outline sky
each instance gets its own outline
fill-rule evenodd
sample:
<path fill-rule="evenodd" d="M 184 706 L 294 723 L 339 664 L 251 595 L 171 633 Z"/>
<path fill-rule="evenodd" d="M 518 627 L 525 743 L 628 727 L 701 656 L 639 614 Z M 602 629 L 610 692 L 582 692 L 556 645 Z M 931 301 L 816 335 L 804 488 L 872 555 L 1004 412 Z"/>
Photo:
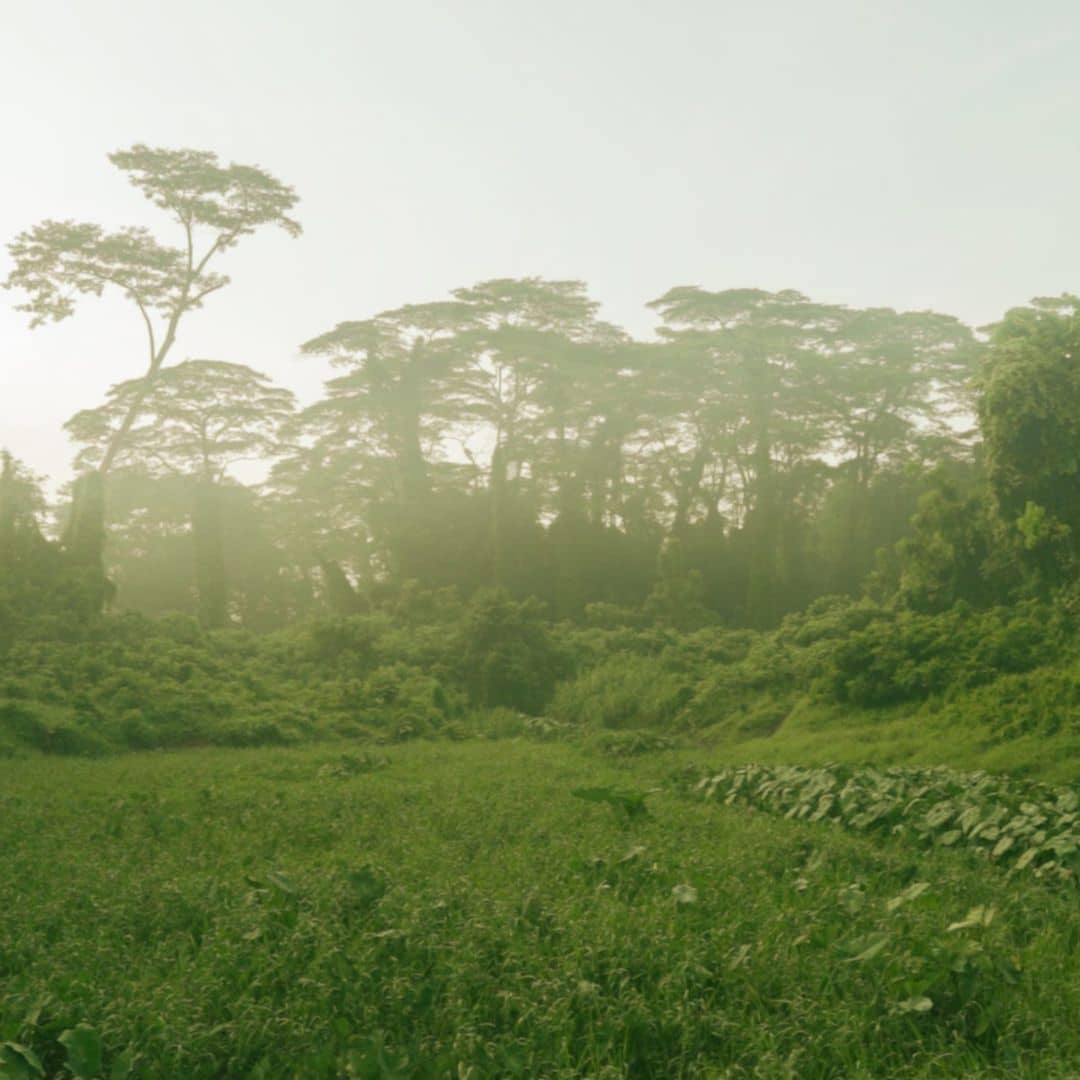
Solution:
<path fill-rule="evenodd" d="M 393 0 L 188 0 L 180 6 L 155 0 L 3 0 L 0 39 L 0 243 L 45 218 L 146 225 L 168 242 L 171 225 L 108 162 L 106 153 L 138 143 L 212 150 L 228 161 L 259 165 L 298 190 L 302 238 L 271 229 L 248 239 L 221 264 L 234 281 L 185 322 L 173 356 L 246 362 L 311 401 L 330 372 L 322 360 L 299 357 L 299 344 L 337 325 L 493 277 L 532 276 L 585 279 L 606 317 L 645 337 L 654 323 L 644 304 L 673 286 L 795 288 L 820 301 L 944 311 L 981 326 L 1034 296 L 1080 290 L 1079 6 L 1072 0 L 813 0 Z M 100 403 L 110 385 L 143 373 L 144 341 L 138 315 L 120 296 L 83 299 L 73 318 L 31 331 L 17 292 L 0 290 L 0 444 L 56 483 L 68 477 L 73 450 L 61 427 L 74 412 Z M 12 265 L 0 246 L 0 281 Z"/>

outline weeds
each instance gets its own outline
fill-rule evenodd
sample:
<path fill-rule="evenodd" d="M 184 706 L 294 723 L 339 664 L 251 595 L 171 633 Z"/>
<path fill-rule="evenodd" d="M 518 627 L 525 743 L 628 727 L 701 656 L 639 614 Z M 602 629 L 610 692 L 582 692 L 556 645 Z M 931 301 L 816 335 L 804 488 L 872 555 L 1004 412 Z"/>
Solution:
<path fill-rule="evenodd" d="M 91 762 L 32 760 L 5 778 L 0 815 L 0 1076 L 160 1077 L 615 1076 L 649 1077 L 1072 1076 L 1080 1055 L 1074 1020 L 1080 1009 L 1080 945 L 1074 895 L 1019 874 L 1005 887 L 997 868 L 938 845 L 917 852 L 904 842 L 880 845 L 877 834 L 754 812 L 738 799 L 725 809 L 652 788 L 658 768 L 642 757 L 608 764 L 567 743 L 480 741 L 397 746 L 388 767 L 354 768 L 320 750 L 209 750 Z"/>

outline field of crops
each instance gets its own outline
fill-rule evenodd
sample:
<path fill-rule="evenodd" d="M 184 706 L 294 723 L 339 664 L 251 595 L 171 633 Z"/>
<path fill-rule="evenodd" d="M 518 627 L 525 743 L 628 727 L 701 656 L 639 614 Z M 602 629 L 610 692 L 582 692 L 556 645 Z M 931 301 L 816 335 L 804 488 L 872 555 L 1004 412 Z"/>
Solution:
<path fill-rule="evenodd" d="M 691 779 L 668 750 L 613 760 L 558 742 L 518 740 L 404 744 L 369 753 L 323 746 L 305 750 L 215 750 L 133 755 L 103 761 L 30 759 L 9 763 L 0 795 L 0 1076 L 157 1077 L 745 1077 L 1022 1076 L 1062 1078 L 1080 1075 L 1080 919 L 1069 844 L 1069 791 L 1045 794 L 939 771 L 712 770 Z"/>

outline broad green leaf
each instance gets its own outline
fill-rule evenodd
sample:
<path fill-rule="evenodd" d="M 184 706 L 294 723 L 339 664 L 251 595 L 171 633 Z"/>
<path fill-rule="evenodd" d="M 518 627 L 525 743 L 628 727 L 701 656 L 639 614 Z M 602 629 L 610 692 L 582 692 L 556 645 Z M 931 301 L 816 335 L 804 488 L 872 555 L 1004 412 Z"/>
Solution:
<path fill-rule="evenodd" d="M 5 1042 L 0 1047 L 0 1077 L 4 1080 L 31 1080 L 45 1075 L 41 1061 L 30 1048 L 16 1042 Z"/>
<path fill-rule="evenodd" d="M 115 1059 L 109 1073 L 109 1080 L 127 1080 L 133 1068 L 135 1059 L 135 1051 L 128 1049 L 118 1056 Z"/>
<path fill-rule="evenodd" d="M 100 1035 L 95 1029 L 84 1023 L 80 1023 L 76 1028 L 63 1031 L 57 1040 L 67 1049 L 67 1066 L 79 1080 L 92 1080 L 100 1073 L 102 1064 L 102 1047 Z"/>

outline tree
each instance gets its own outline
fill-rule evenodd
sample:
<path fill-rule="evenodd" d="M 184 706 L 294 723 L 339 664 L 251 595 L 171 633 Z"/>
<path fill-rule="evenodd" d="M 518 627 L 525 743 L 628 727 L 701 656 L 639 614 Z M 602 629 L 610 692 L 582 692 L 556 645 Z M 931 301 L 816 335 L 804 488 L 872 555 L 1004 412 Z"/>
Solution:
<path fill-rule="evenodd" d="M 461 671 L 473 702 L 484 707 L 506 707 L 535 715 L 540 714 L 550 699 L 563 666 L 563 660 L 545 625 L 543 605 L 534 598 L 516 602 L 505 591 L 484 589 L 473 597 L 459 631 L 457 645 Z"/>
<path fill-rule="evenodd" d="M 954 422 L 970 410 L 970 381 L 980 352 L 971 329 L 953 317 L 931 312 L 898 312 L 884 307 L 846 311 L 830 351 L 834 362 L 828 375 L 834 412 L 834 441 L 844 459 L 836 468 L 837 479 L 829 509 L 840 516 L 841 542 L 833 548 L 833 580 L 840 589 L 851 591 L 872 567 L 874 544 L 873 484 L 882 468 L 897 468 L 913 461 L 945 461 L 962 451 L 964 435 Z"/>
<path fill-rule="evenodd" d="M 39 523 L 45 507 L 39 479 L 5 451 L 0 453 L 0 653 L 16 635 L 40 617 L 60 619 L 69 630 L 101 610 L 101 576 L 86 574 L 76 559 L 65 556 L 56 543 L 45 539 Z"/>
<path fill-rule="evenodd" d="M 930 487 L 920 499 L 911 523 L 910 535 L 896 545 L 895 551 L 899 572 L 897 594 L 906 606 L 922 612 L 943 611 L 962 601 L 977 606 L 1003 599 L 1002 581 L 1006 578 L 1008 567 L 995 532 L 995 522 L 982 477 L 975 478 L 973 469 L 950 470 L 943 466 L 934 470 L 930 478 Z"/>
<path fill-rule="evenodd" d="M 125 422 L 135 396 L 141 399 L 139 422 L 129 427 L 126 438 L 114 455 L 113 464 L 122 468 L 145 467 L 150 471 L 197 476 L 215 484 L 222 482 L 230 466 L 245 460 L 272 458 L 281 452 L 280 429 L 295 411 L 295 398 L 291 391 L 273 385 L 269 377 L 245 365 L 214 360 L 188 360 L 160 372 L 147 388 L 142 378 L 121 383 L 110 388 L 105 405 L 78 413 L 64 426 L 75 441 L 84 445 L 76 460 L 78 467 L 96 469 L 115 442 L 116 430 Z"/>
<path fill-rule="evenodd" d="M 242 460 L 271 458 L 281 453 L 280 430 L 296 409 L 292 392 L 272 385 L 268 377 L 244 365 L 208 360 L 189 360 L 157 372 L 153 377 L 120 383 L 110 389 L 106 405 L 79 413 L 65 425 L 75 441 L 84 444 L 76 463 L 93 471 L 111 451 L 115 467 L 161 476 L 180 476 L 190 480 L 193 502 L 191 518 L 200 619 L 207 628 L 219 628 L 227 623 L 228 591 L 225 566 L 225 542 L 221 487 L 230 466 Z M 134 400 L 139 399 L 138 422 L 129 423 Z M 116 434 L 127 423 L 124 441 L 117 443 Z"/>
<path fill-rule="evenodd" d="M 179 229 L 179 244 L 166 246 L 143 227 L 126 227 L 111 232 L 96 224 L 47 219 L 24 232 L 8 245 L 14 266 L 4 284 L 26 294 L 19 309 L 30 313 L 32 327 L 72 316 L 78 295 L 100 296 L 108 288 L 117 290 L 132 304 L 146 331 L 145 377 L 126 399 L 126 410 L 115 425 L 97 463 L 101 476 L 108 474 L 137 420 L 157 374 L 165 367 L 184 317 L 229 283 L 229 278 L 212 268 L 219 258 L 262 225 L 277 225 L 293 237 L 300 233 L 300 225 L 288 215 L 299 199 L 293 190 L 260 168 L 235 164 L 223 167 L 215 154 L 206 151 L 160 149 L 138 144 L 108 157 L 146 197 L 170 216 Z M 103 532 L 99 521 L 91 523 L 86 512 L 99 508 L 98 480 L 83 478 L 76 484 L 75 499 L 83 508 L 73 517 L 83 530 L 74 540 L 86 557 Z"/>
<path fill-rule="evenodd" d="M 102 295 L 107 286 L 117 289 L 135 306 L 147 333 L 146 380 L 128 402 L 128 408 L 100 459 L 99 470 L 106 475 L 137 417 L 153 376 L 162 369 L 175 343 L 181 319 L 230 282 L 228 277 L 211 269 L 211 263 L 261 226 L 273 223 L 295 237 L 302 229 L 288 214 L 299 200 L 295 192 L 258 167 L 232 164 L 225 168 L 211 151 L 155 149 L 141 144 L 110 154 L 108 159 L 129 177 L 129 181 L 179 225 L 181 241 L 177 246 L 163 245 L 143 227 L 126 227 L 110 233 L 97 224 L 47 220 L 20 234 L 8 247 L 15 264 L 4 285 L 24 291 L 28 299 L 17 308 L 30 314 L 32 327 L 67 318 L 74 314 L 76 294 Z"/>
<path fill-rule="evenodd" d="M 106 520 L 109 532 L 108 569 L 117 589 L 115 604 L 118 610 L 137 611 L 153 617 L 176 613 L 200 617 L 210 626 L 221 620 L 207 618 L 207 590 L 200 594 L 199 576 L 207 574 L 207 561 L 195 557 L 205 552 L 205 545 L 196 550 L 193 533 L 199 486 L 196 476 L 157 469 L 152 473 L 141 467 L 116 468 L 110 476 Z M 218 534 L 227 590 L 227 624 L 257 630 L 278 628 L 314 608 L 314 583 L 295 560 L 289 541 L 290 522 L 282 516 L 280 502 L 249 486 L 228 480 L 215 488 L 222 526 Z"/>
<path fill-rule="evenodd" d="M 40 479 L 32 474 L 5 449 L 0 454 L 0 572 L 6 570 L 17 556 L 21 538 L 29 534 L 40 537 L 37 521 L 38 516 L 44 509 L 44 501 L 40 488 Z"/>
<path fill-rule="evenodd" d="M 1065 294 L 1058 298 L 1037 298 L 1027 306 L 1011 310 L 993 329 L 987 362 L 980 380 L 979 419 L 985 442 L 988 478 L 1004 519 L 1019 530 L 1018 543 L 1043 576 L 1055 577 L 1070 573 L 1080 542 L 1080 297 Z"/>
<path fill-rule="evenodd" d="M 460 346 L 460 334 L 472 324 L 472 314 L 465 303 L 442 301 L 385 311 L 368 320 L 345 322 L 301 346 L 304 354 L 328 357 L 333 365 L 347 369 L 345 374 L 328 382 L 326 397 L 303 412 L 298 425 L 299 457 L 308 460 L 322 476 L 321 491 L 328 501 L 364 499 L 367 525 L 387 548 L 395 570 L 401 577 L 419 577 L 438 542 L 439 524 L 431 508 L 439 476 L 462 471 L 445 458 L 443 445 L 448 428 L 461 418 L 468 358 Z M 295 460 L 287 468 L 295 486 L 304 473 Z M 339 484 L 329 482 L 333 474 L 339 478 Z"/>
<path fill-rule="evenodd" d="M 531 487 L 534 498 L 533 515 L 541 511 L 539 480 L 545 470 L 557 480 L 556 513 L 568 521 L 578 513 L 577 501 L 584 495 L 584 449 L 597 416 L 596 390 L 604 376 L 611 351 L 629 340 L 623 331 L 597 318 L 598 304 L 588 297 L 584 281 L 525 278 L 488 280 L 453 292 L 456 299 L 468 305 L 477 324 L 464 341 L 472 356 L 467 414 L 481 425 L 490 456 L 487 471 L 491 510 L 490 525 L 491 580 L 497 587 L 508 586 L 512 570 L 513 535 L 521 530 L 525 487 Z M 597 506 L 603 500 L 603 480 L 595 470 L 591 481 Z M 592 454 L 594 464 L 601 461 L 601 453 Z"/>
<path fill-rule="evenodd" d="M 339 507 L 333 517 L 346 521 L 352 502 L 355 531 L 366 528 L 389 557 L 387 568 L 398 577 L 415 577 L 430 585 L 502 582 L 517 591 L 531 591 L 539 579 L 544 535 L 538 521 L 558 515 L 572 492 L 584 494 L 586 449 L 598 415 L 595 389 L 616 372 L 607 353 L 626 336 L 595 319 L 596 304 L 586 297 L 582 283 L 506 279 L 455 291 L 453 300 L 401 307 L 362 321 L 343 323 L 303 346 L 304 353 L 327 356 L 347 373 L 327 383 L 326 398 L 305 411 L 298 426 L 298 451 L 275 472 L 275 484 L 297 498 L 311 499 L 317 490 Z"/>
<path fill-rule="evenodd" d="M 750 554 L 745 600 L 745 615 L 753 625 L 773 624 L 780 611 L 784 525 L 781 472 L 794 470 L 829 441 L 827 353 L 845 316 L 842 307 L 818 304 L 792 289 L 774 293 L 752 288 L 711 292 L 695 287 L 678 287 L 647 305 L 660 313 L 664 324 L 660 329 L 676 384 L 673 392 L 686 411 L 676 425 L 676 434 L 690 438 L 692 451 L 680 482 L 690 487 L 679 499 L 692 499 L 706 468 L 719 458 L 725 473 L 733 468 L 739 480 L 736 509 L 748 538 Z"/>

